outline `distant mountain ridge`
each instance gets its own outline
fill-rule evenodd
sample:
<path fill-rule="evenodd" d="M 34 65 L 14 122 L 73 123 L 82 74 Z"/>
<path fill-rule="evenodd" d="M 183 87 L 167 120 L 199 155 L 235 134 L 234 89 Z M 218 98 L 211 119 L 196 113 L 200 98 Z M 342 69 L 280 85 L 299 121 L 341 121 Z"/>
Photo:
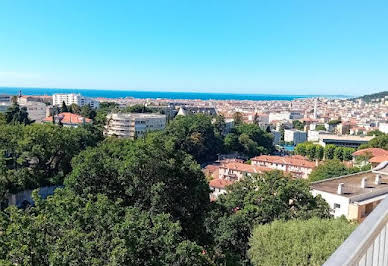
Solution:
<path fill-rule="evenodd" d="M 376 99 L 380 99 L 385 97 L 388 96 L 388 91 L 383 91 L 381 92 L 380 92 L 372 94 L 362 96 L 352 99 L 355 100 L 361 99 L 364 100 L 365 102 L 369 102 Z"/>

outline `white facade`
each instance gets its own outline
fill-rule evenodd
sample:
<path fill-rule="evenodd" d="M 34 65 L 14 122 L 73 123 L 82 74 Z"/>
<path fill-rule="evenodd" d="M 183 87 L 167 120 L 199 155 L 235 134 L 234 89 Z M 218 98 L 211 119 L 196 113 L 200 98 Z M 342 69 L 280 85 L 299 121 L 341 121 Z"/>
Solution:
<path fill-rule="evenodd" d="M 284 133 L 284 141 L 287 142 L 293 142 L 295 146 L 296 145 L 303 142 L 307 141 L 307 136 L 306 132 L 302 131 L 294 130 L 290 129 L 292 130 L 285 130 Z"/>
<path fill-rule="evenodd" d="M 26 107 L 28 114 L 28 116 L 30 120 L 34 120 L 36 122 L 42 122 L 46 117 L 46 109 L 47 107 L 45 103 L 40 102 L 36 102 L 28 101 L 28 102 L 20 104 L 21 107 Z"/>
<path fill-rule="evenodd" d="M 278 112 L 274 113 L 270 112 L 268 118 L 269 122 L 276 121 L 286 120 L 290 120 L 291 118 L 291 113 L 289 112 Z"/>
<path fill-rule="evenodd" d="M 135 113 L 113 113 L 107 115 L 107 124 L 105 128 L 105 134 L 109 136 L 113 136 L 134 138 L 142 136 L 149 131 L 161 130 L 165 128 L 166 122 L 166 115 L 155 114 Z"/>
<path fill-rule="evenodd" d="M 332 215 L 336 218 L 337 218 L 343 215 L 348 218 L 348 213 L 350 201 L 351 200 L 347 197 L 335 194 L 317 190 L 312 190 L 311 193 L 315 196 L 320 195 L 328 204 L 331 210 Z"/>
<path fill-rule="evenodd" d="M 80 94 L 70 93 L 72 94 L 54 94 L 53 97 L 53 105 L 56 106 L 61 106 L 64 101 L 66 105 L 69 106 L 72 104 L 76 104 L 81 107 L 86 105 L 90 105 L 92 109 L 93 108 L 98 108 L 99 106 L 99 102 L 90 98 L 86 97 L 85 97 Z"/>
<path fill-rule="evenodd" d="M 388 123 L 380 123 L 379 126 L 379 130 L 384 133 L 388 134 Z"/>

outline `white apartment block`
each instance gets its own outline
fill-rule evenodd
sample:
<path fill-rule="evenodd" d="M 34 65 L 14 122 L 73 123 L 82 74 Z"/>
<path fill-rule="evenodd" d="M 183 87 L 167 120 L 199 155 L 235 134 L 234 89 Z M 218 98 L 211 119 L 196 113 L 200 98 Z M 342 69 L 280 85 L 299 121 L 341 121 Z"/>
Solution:
<path fill-rule="evenodd" d="M 384 133 L 388 134 L 388 123 L 380 123 L 379 126 L 379 130 Z"/>
<path fill-rule="evenodd" d="M 294 145 L 307 141 L 307 134 L 306 132 L 292 129 L 286 129 L 284 132 L 284 141 L 287 142 L 293 142 Z"/>
<path fill-rule="evenodd" d="M 56 106 L 61 106 L 64 101 L 66 105 L 69 106 L 72 104 L 78 104 L 76 105 L 83 107 L 81 106 L 90 105 L 92 109 L 93 108 L 98 108 L 99 106 L 99 102 L 91 98 L 85 97 L 80 94 L 70 93 L 72 94 L 54 94 L 53 97 L 53 105 Z"/>
<path fill-rule="evenodd" d="M 155 114 L 139 113 L 112 113 L 107 115 L 107 124 L 105 127 L 105 134 L 108 136 L 113 136 L 131 138 L 135 138 L 143 136 L 146 132 L 165 129 L 166 123 L 166 115 Z"/>

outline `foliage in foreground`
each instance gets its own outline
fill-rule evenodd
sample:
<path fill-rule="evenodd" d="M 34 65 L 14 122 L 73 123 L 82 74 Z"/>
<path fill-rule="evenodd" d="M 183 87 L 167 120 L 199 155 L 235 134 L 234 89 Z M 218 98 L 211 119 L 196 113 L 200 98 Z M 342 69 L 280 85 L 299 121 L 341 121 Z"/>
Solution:
<path fill-rule="evenodd" d="M 312 182 L 318 181 L 326 179 L 333 177 L 337 177 L 349 174 L 357 173 L 357 172 L 370 170 L 370 165 L 368 164 L 364 166 L 360 167 L 346 167 L 341 161 L 337 160 L 333 159 L 335 160 L 328 160 L 321 164 L 313 170 L 309 176 L 309 180 Z"/>
<path fill-rule="evenodd" d="M 133 207 L 124 207 L 118 202 L 110 201 L 106 196 L 99 194 L 95 196 L 81 197 L 65 189 L 58 189 L 54 196 L 44 200 L 39 200 L 35 193 L 36 207 L 25 210 L 21 210 L 12 207 L 0 213 L 0 262 L 5 264 L 30 265 L 185 265 L 210 265 L 210 260 L 202 253 L 203 249 L 195 243 L 184 239 L 181 235 L 181 227 L 178 222 L 173 222 L 170 215 L 162 213 L 156 214 Z"/>
<path fill-rule="evenodd" d="M 309 191 L 309 185 L 303 180 L 286 178 L 280 171 L 274 171 L 251 177 L 247 177 L 243 180 L 235 183 L 228 188 L 228 193 L 223 195 L 215 202 L 207 220 L 207 228 L 213 237 L 213 244 L 215 261 L 219 264 L 235 265 L 249 263 L 247 252 L 249 248 L 248 241 L 251 235 L 252 228 L 257 224 L 266 224 L 278 219 L 290 220 L 291 219 L 308 219 L 312 217 L 328 218 L 331 217 L 329 207 L 325 201 L 319 196 L 314 198 Z"/>
<path fill-rule="evenodd" d="M 355 228 L 357 224 L 351 224 L 345 219 L 325 219 L 314 218 L 307 220 L 275 221 L 273 223 L 264 225 L 259 225 L 254 228 L 252 236 L 249 242 L 251 247 L 248 252 L 249 256 L 253 265 L 322 265 L 336 249 L 350 234 Z"/>

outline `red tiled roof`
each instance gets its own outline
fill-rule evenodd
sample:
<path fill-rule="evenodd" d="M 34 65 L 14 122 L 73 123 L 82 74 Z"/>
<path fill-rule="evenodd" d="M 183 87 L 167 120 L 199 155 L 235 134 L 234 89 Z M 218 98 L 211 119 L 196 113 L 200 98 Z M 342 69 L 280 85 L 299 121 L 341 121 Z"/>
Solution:
<path fill-rule="evenodd" d="M 369 160 L 370 163 L 380 163 L 386 161 L 388 161 L 388 153 L 387 155 L 377 156 L 373 157 L 370 159 Z"/>
<path fill-rule="evenodd" d="M 247 164 L 235 162 L 229 162 L 231 163 L 227 163 L 219 167 L 221 168 L 225 168 L 229 169 L 236 170 L 249 173 L 260 173 L 273 170 L 269 168 L 261 166 Z"/>
<path fill-rule="evenodd" d="M 299 159 L 299 157 L 295 158 L 295 156 L 283 156 L 285 157 L 280 156 L 260 155 L 262 156 L 258 156 L 251 159 L 253 161 L 259 161 L 273 163 L 288 165 L 299 166 L 297 167 L 313 168 L 315 167 L 315 163 L 307 160 L 308 159 Z"/>
<path fill-rule="evenodd" d="M 68 112 L 64 112 L 55 116 L 55 118 L 59 118 L 62 123 L 65 124 L 76 124 L 91 123 L 92 120 L 88 118 L 85 118 L 79 115 Z M 53 119 L 52 115 L 44 119 L 45 122 L 51 122 Z"/>
<path fill-rule="evenodd" d="M 220 188 L 224 189 L 227 186 L 233 184 L 233 181 L 231 181 L 223 179 L 215 178 L 217 179 L 214 179 L 209 182 L 209 186 L 212 187 L 216 188 Z"/>
<path fill-rule="evenodd" d="M 381 148 L 367 148 L 365 149 L 359 150 L 353 153 L 352 155 L 355 156 L 367 155 L 369 154 L 374 157 L 379 156 L 381 156 L 388 155 L 388 151 Z"/>

